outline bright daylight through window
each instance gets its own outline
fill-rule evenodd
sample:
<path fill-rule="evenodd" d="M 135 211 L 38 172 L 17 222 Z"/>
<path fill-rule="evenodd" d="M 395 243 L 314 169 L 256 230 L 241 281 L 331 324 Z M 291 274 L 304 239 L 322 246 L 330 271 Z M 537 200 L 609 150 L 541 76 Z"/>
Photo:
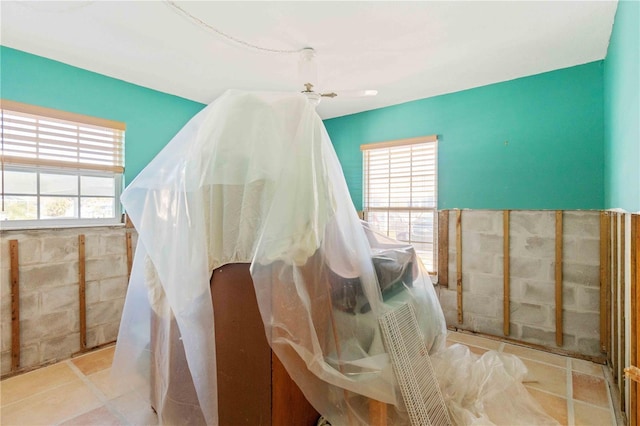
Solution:
<path fill-rule="evenodd" d="M 422 260 L 428 271 L 435 272 L 437 248 L 437 136 L 424 137 L 362 145 L 364 180 L 364 206 L 365 218 L 374 229 L 392 238 L 411 243 Z"/>
<path fill-rule="evenodd" d="M 1 228 L 112 224 L 120 222 L 121 209 L 119 199 L 122 187 L 124 167 L 124 135 L 125 125 L 121 123 L 8 101 L 2 99 L 1 118 L 2 132 L 0 185 L 2 192 L 0 222 Z"/>

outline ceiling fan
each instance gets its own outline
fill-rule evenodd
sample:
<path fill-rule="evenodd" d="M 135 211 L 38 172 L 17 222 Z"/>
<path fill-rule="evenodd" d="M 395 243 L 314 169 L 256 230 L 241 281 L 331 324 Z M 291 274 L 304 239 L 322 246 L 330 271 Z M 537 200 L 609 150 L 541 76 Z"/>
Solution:
<path fill-rule="evenodd" d="M 340 91 L 337 93 L 332 91 L 324 93 L 315 91 L 314 87 L 318 77 L 317 65 L 315 61 L 315 50 L 309 46 L 300 50 L 300 59 L 298 65 L 298 69 L 299 77 L 305 89 L 301 91 L 311 101 L 317 105 L 323 97 L 330 98 L 334 98 L 338 96 L 342 98 L 347 97 L 351 98 L 356 97 L 365 97 L 377 95 L 377 90 L 368 89 L 366 90 L 354 90 Z"/>

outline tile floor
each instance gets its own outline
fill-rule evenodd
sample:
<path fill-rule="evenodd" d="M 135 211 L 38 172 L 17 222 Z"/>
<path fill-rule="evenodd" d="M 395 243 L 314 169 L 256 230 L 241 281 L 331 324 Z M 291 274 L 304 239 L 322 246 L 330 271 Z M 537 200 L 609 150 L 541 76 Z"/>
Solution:
<path fill-rule="evenodd" d="M 115 349 L 111 346 L 65 361 L 0 381 L 0 424 L 7 426 L 14 425 L 101 425 L 157 425 L 157 418 L 150 408 L 148 394 L 134 389 L 118 389 L 110 380 L 110 367 Z M 514 354 L 521 358 L 529 369 L 526 385 L 531 395 L 562 425 L 616 425 L 616 419 L 602 366 L 586 361 L 565 357 L 468 334 L 449 332 L 448 343 L 463 343 L 478 355 L 490 350 Z"/>
<path fill-rule="evenodd" d="M 617 425 L 616 416 L 602 366 L 588 361 L 562 356 L 464 333 L 449 332 L 448 341 L 467 345 L 472 352 L 480 355 L 488 350 L 493 350 L 516 355 L 524 362 L 528 369 L 525 385 L 531 395 L 540 403 L 547 413 L 553 417 L 562 425 L 596 426 Z"/>

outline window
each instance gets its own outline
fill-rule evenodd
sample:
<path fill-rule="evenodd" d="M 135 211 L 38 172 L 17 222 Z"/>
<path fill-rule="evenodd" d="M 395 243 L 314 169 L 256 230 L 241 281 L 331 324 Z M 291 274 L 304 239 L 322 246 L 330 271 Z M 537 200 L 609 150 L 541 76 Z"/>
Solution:
<path fill-rule="evenodd" d="M 364 181 L 364 210 L 365 218 L 374 229 L 392 238 L 411 243 L 427 268 L 432 274 L 436 269 L 437 241 L 437 135 L 417 138 L 362 145 Z"/>
<path fill-rule="evenodd" d="M 0 227 L 5 228 L 111 224 L 120 222 L 121 212 L 119 197 L 122 189 L 124 166 L 124 135 L 125 125 L 121 123 L 8 101 L 1 100 L 1 171 L 0 176 L 1 198 Z"/>

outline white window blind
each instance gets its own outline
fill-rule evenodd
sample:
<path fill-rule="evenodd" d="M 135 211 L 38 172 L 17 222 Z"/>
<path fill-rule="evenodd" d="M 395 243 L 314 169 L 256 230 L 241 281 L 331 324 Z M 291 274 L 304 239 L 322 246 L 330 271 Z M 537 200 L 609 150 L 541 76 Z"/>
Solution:
<path fill-rule="evenodd" d="M 364 181 L 364 207 L 365 219 L 378 231 L 393 238 L 411 243 L 427 268 L 431 272 L 435 271 L 437 251 L 437 136 L 424 137 L 362 145 Z"/>
<path fill-rule="evenodd" d="M 1 201 L 0 224 L 1 228 L 113 224 L 120 221 L 121 208 L 119 203 L 124 169 L 124 148 L 125 124 L 117 122 L 9 101 L 1 100 L 0 106 L 1 141 L 0 172 Z"/>
<path fill-rule="evenodd" d="M 64 112 L 3 100 L 1 105 L 2 137 L 2 160 L 4 164 L 36 165 L 106 171 L 122 173 L 124 169 L 124 154 L 123 147 L 125 124 L 116 122 Z"/>

